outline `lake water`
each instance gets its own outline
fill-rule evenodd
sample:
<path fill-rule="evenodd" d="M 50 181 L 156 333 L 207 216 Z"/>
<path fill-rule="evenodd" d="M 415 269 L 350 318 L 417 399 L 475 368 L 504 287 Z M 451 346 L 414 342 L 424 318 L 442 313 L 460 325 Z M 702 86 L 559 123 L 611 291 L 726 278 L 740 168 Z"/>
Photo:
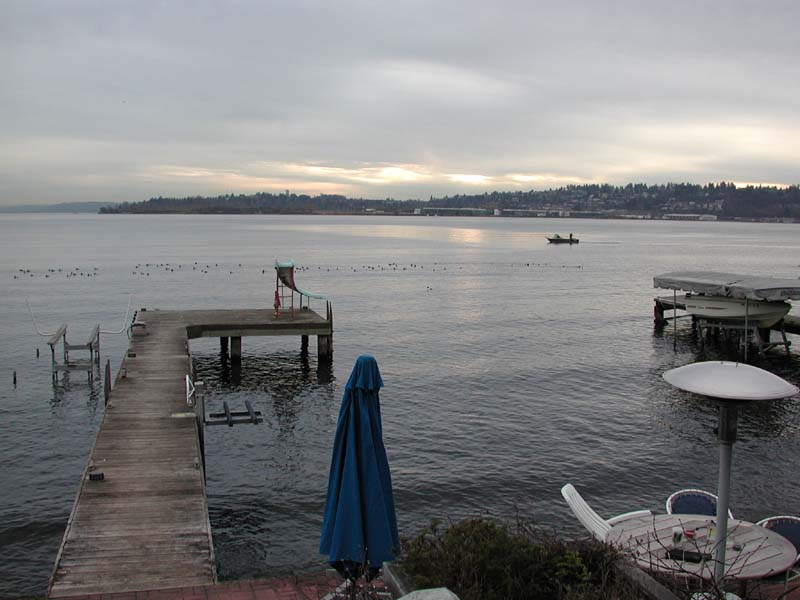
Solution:
<path fill-rule="evenodd" d="M 329 295 L 336 314 L 332 370 L 318 369 L 314 352 L 305 363 L 296 338 L 245 338 L 240 379 L 221 362 L 218 340 L 194 340 L 191 347 L 213 411 L 224 399 L 238 409 L 247 398 L 266 416 L 263 425 L 208 428 L 206 441 L 210 514 L 220 577 L 237 578 L 319 570 L 325 561 L 317 552 L 333 434 L 344 384 L 359 353 L 375 354 L 386 384 L 381 396 L 385 441 L 392 471 L 401 534 L 411 535 L 435 517 L 456 519 L 476 512 L 511 518 L 516 513 L 569 535 L 580 531 L 558 491 L 571 481 L 603 516 L 640 508 L 662 509 L 666 495 L 681 487 L 716 488 L 717 456 L 715 406 L 672 390 L 659 376 L 669 368 L 720 355 L 711 346 L 702 354 L 685 320 L 679 327 L 676 350 L 671 327 L 660 333 L 653 329 L 653 274 L 680 269 L 739 271 L 796 278 L 800 273 L 800 228 L 794 225 L 484 218 L 391 217 L 0 215 L 0 598 L 44 592 L 103 410 L 101 382 L 90 388 L 83 373 L 72 373 L 63 388 L 52 387 L 48 348 L 34 330 L 24 300 L 28 296 L 41 330 L 68 323 L 71 342 L 79 341 L 98 321 L 106 330 L 120 329 L 130 293 L 136 308 L 271 307 L 275 259 L 292 259 L 305 268 L 296 275 L 299 286 Z M 743 412 L 734 456 L 732 506 L 735 515 L 752 520 L 773 514 L 800 514 L 796 465 L 800 457 L 800 404 L 785 400 Z M 800 361 L 778 355 L 758 365 L 800 383 Z M 128 343 L 125 335 L 103 337 L 103 355 L 116 371 Z M 578 246 L 550 246 L 544 236 L 556 232 L 580 237 Z"/>

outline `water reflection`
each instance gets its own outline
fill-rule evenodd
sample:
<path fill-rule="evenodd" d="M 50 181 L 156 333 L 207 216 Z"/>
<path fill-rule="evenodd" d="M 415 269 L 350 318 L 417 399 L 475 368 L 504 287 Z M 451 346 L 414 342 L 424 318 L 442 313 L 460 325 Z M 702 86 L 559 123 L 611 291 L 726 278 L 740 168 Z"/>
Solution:
<path fill-rule="evenodd" d="M 481 229 L 469 228 L 471 229 L 461 228 L 450 228 L 448 237 L 450 241 L 459 244 L 467 244 L 471 245 L 476 244 L 484 243 L 485 231 Z"/>
<path fill-rule="evenodd" d="M 88 376 L 84 371 L 67 371 L 60 373 L 58 383 L 52 386 L 52 396 L 49 401 L 52 407 L 67 401 L 83 399 L 91 416 L 96 412 L 103 393 L 103 384 L 99 369 L 96 370 L 90 382 Z"/>

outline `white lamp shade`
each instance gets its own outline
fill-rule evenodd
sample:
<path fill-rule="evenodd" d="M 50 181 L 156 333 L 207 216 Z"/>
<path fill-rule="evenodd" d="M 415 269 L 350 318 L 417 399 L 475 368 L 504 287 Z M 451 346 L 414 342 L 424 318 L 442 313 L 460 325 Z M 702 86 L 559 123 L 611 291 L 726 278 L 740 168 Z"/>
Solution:
<path fill-rule="evenodd" d="M 663 378 L 674 387 L 694 393 L 715 398 L 733 400 L 771 400 L 789 397 L 799 393 L 800 389 L 768 371 L 747 364 L 725 361 L 710 361 L 690 364 L 667 371 L 663 374 Z"/>

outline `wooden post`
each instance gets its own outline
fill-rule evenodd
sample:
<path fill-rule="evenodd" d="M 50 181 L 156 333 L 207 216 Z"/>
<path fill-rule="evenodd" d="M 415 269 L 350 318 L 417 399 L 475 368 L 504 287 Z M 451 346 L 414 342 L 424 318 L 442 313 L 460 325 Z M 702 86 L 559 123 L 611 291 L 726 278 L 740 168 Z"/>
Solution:
<path fill-rule="evenodd" d="M 662 305 L 657 299 L 654 304 L 654 324 L 657 326 L 663 326 L 665 322 L 664 315 L 664 309 Z"/>
<path fill-rule="evenodd" d="M 782 318 L 780 322 L 781 327 L 780 331 L 781 333 L 783 343 L 787 356 L 787 357 L 791 356 L 790 347 L 791 342 L 787 339 L 785 327 L 785 322 Z"/>
<path fill-rule="evenodd" d="M 228 355 L 229 338 L 227 337 L 220 337 L 220 350 L 223 355 Z"/>
<path fill-rule="evenodd" d="M 205 425 L 205 410 L 204 387 L 204 382 L 198 380 L 195 384 L 195 406 L 194 406 L 197 423 L 198 437 L 203 468 L 204 479 L 205 481 L 205 473 L 206 469 L 205 454 L 204 427 Z"/>
<path fill-rule="evenodd" d="M 317 335 L 318 349 L 318 359 L 323 360 L 329 360 L 331 357 L 333 352 L 332 341 L 332 336 L 328 335 Z"/>
<path fill-rule="evenodd" d="M 307 335 L 302 335 L 301 338 L 301 352 L 303 353 L 307 353 L 308 351 L 309 340 L 309 336 Z"/>
<path fill-rule="evenodd" d="M 673 289 L 673 341 L 674 351 L 677 351 L 677 291 Z"/>
<path fill-rule="evenodd" d="M 107 360 L 105 367 L 104 380 L 104 397 L 105 405 L 107 405 L 110 397 L 111 387 L 111 377 L 110 360 Z"/>
<path fill-rule="evenodd" d="M 242 338 L 238 336 L 234 337 L 231 337 L 231 357 L 234 359 L 241 359 L 242 351 Z"/>

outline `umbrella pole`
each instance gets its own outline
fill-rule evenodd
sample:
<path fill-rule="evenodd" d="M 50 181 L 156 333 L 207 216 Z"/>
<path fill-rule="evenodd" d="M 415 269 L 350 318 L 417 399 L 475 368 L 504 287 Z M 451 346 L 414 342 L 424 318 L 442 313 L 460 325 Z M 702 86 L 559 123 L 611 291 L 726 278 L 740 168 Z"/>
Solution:
<path fill-rule="evenodd" d="M 736 438 L 738 407 L 734 404 L 722 403 L 719 409 L 719 441 L 720 451 L 718 493 L 716 525 L 716 549 L 714 578 L 716 585 L 722 588 L 725 575 L 725 565 L 730 487 L 730 478 L 732 458 L 732 448 Z"/>

